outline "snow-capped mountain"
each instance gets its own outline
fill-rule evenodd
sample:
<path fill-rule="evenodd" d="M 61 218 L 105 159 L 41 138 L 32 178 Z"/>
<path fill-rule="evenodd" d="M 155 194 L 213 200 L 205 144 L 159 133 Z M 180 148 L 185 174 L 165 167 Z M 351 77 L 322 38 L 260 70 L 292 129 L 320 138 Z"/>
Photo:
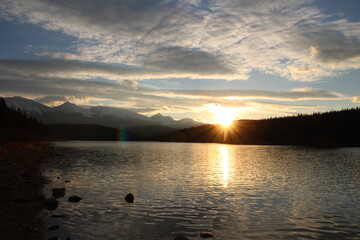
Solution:
<path fill-rule="evenodd" d="M 175 129 L 187 128 L 202 125 L 202 123 L 189 119 L 174 120 L 169 116 L 164 116 L 159 113 L 151 117 L 149 117 L 142 115 L 130 110 L 110 107 L 96 106 L 87 108 L 78 106 L 70 102 L 66 102 L 59 106 L 51 108 L 35 101 L 19 97 L 4 98 L 8 106 L 18 109 L 31 115 L 43 122 L 45 124 L 60 124 L 64 123 L 77 124 L 94 124 L 104 126 L 119 128 L 125 128 L 143 126 L 162 126 Z"/>
<path fill-rule="evenodd" d="M 36 114 L 42 114 L 53 110 L 49 107 L 35 101 L 27 99 L 17 96 L 14 97 L 9 97 L 5 98 L 6 103 L 10 108 L 19 109 L 26 113 L 35 115 Z"/>
<path fill-rule="evenodd" d="M 63 103 L 63 104 L 53 108 L 55 111 L 65 113 L 79 113 L 87 117 L 91 117 L 92 115 L 90 110 L 89 109 L 85 109 L 67 101 L 68 102 Z"/>
<path fill-rule="evenodd" d="M 172 117 L 168 116 L 163 116 L 162 114 L 158 113 L 150 117 L 151 120 L 155 122 L 164 124 L 165 125 L 173 124 L 175 120 Z"/>
<path fill-rule="evenodd" d="M 90 112 L 94 115 L 92 116 L 104 117 L 108 116 L 122 118 L 127 118 L 143 120 L 148 120 L 148 117 L 145 116 L 137 113 L 130 110 L 117 108 L 100 106 L 98 106 L 90 108 Z"/>

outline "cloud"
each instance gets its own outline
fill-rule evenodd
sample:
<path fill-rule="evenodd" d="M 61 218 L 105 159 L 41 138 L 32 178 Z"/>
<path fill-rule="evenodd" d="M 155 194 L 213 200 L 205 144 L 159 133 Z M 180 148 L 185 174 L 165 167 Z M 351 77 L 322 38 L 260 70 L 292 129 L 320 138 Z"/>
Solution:
<path fill-rule="evenodd" d="M 360 103 L 360 96 L 354 96 L 352 99 L 353 102 L 356 103 Z"/>
<path fill-rule="evenodd" d="M 360 31 L 354 31 L 354 34 L 347 36 L 342 31 L 338 30 L 333 30 L 323 29 L 316 33 L 314 32 L 310 32 L 304 33 L 310 41 L 310 48 L 311 56 L 318 61 L 326 63 L 331 62 L 335 62 L 335 63 L 354 60 L 359 61 L 360 57 L 360 42 L 359 35 Z M 358 27 L 360 25 L 356 24 L 349 23 L 348 25 L 354 25 L 354 27 Z"/>
<path fill-rule="evenodd" d="M 210 54 L 202 51 L 177 47 L 170 48 L 159 49 L 155 52 L 150 53 L 144 60 L 143 64 L 145 67 L 149 67 L 157 69 L 174 73 L 189 73 L 198 74 L 206 77 L 206 75 L 216 75 L 220 78 L 226 75 L 233 73 L 231 69 L 226 68 L 225 65 L 219 57 Z"/>
<path fill-rule="evenodd" d="M 351 22 L 346 19 L 327 15 L 307 0 L 251 0 L 233 0 L 193 1 L 177 0 L 173 1 L 163 0 L 139 0 L 129 1 L 125 0 L 91 1 L 80 0 L 76 1 L 65 1 L 35 0 L 31 1 L 11 0 L 1 0 L 0 17 L 8 21 L 31 23 L 52 31 L 59 31 L 77 38 L 72 47 L 75 52 L 38 52 L 39 55 L 64 60 L 75 60 L 122 64 L 137 69 L 106 70 L 107 73 L 114 71 L 118 74 L 128 74 L 133 79 L 138 79 L 178 77 L 225 79 L 231 80 L 240 79 L 247 79 L 253 69 L 299 81 L 315 81 L 329 76 L 333 76 L 351 68 L 360 68 L 359 62 L 360 22 Z"/>
<path fill-rule="evenodd" d="M 98 63 L 78 61 L 54 60 L 0 60 L 0 69 L 1 71 L 24 76 L 33 76 L 59 78 L 92 79 L 98 77 L 102 77 L 114 80 L 123 80 L 124 78 L 131 77 L 145 76 L 150 75 L 151 71 L 145 71 L 140 69 L 122 66 L 114 66 Z"/>
<path fill-rule="evenodd" d="M 292 102 L 300 100 L 342 100 L 350 98 L 340 94 L 312 88 L 293 89 L 292 91 L 285 92 L 257 90 L 167 90 L 147 89 L 130 86 L 118 82 L 90 81 L 86 81 L 79 79 L 53 78 L 37 76 L 27 76 L 7 73 L 3 74 L 0 70 L 0 93 L 7 95 L 16 94 L 26 96 L 42 96 L 41 101 L 60 100 L 58 96 L 63 96 L 67 99 L 74 96 L 81 96 L 87 101 L 94 99 L 113 100 L 123 104 L 126 102 L 130 107 L 137 108 L 151 108 L 165 106 L 174 106 L 174 108 L 186 106 L 193 106 L 195 102 L 197 106 L 211 102 L 223 104 L 236 104 L 240 106 L 246 103 L 246 100 L 256 101 L 261 100 L 281 101 Z"/>
<path fill-rule="evenodd" d="M 126 85 L 118 81 L 106 81 L 99 80 L 85 81 L 81 79 L 73 79 L 49 77 L 16 75 L 16 73 L 4 73 L 0 71 L 0 96 L 9 96 L 20 95 L 28 98 L 35 99 L 47 105 L 58 105 L 65 101 L 70 101 L 78 104 L 87 105 L 102 105 L 125 108 L 145 114 L 150 115 L 160 112 L 164 114 L 170 114 L 175 118 L 191 117 L 200 120 L 206 120 L 208 113 L 203 106 L 210 103 L 229 107 L 238 108 L 243 118 L 259 118 L 268 117 L 270 113 L 274 116 L 279 115 L 295 114 L 298 110 L 305 111 L 318 111 L 324 108 L 317 102 L 315 106 L 311 101 L 317 100 L 337 101 L 348 100 L 352 97 L 344 96 L 340 94 L 312 88 L 300 88 L 289 91 L 232 90 L 170 90 L 148 89 Z M 298 101 L 308 100 L 310 104 L 299 103 Z"/>
<path fill-rule="evenodd" d="M 60 102 L 61 103 L 67 101 L 67 98 L 63 96 L 41 96 L 43 97 L 36 98 L 35 101 L 36 101 L 43 104 L 48 105 L 56 105 Z"/>
<path fill-rule="evenodd" d="M 188 96 L 192 98 L 226 98 L 230 100 L 233 99 L 257 99 L 280 100 L 285 101 L 308 100 L 338 100 L 346 98 L 337 93 L 333 93 L 322 90 L 309 88 L 303 89 L 294 89 L 289 92 L 282 92 L 259 90 L 183 90 L 163 91 L 159 91 L 159 94 L 166 96 L 178 97 L 183 96 Z"/>
<path fill-rule="evenodd" d="M 58 96 L 52 95 L 50 96 L 43 96 L 33 99 L 36 101 L 49 106 L 55 106 L 60 105 L 65 102 L 68 101 L 73 102 L 71 103 L 82 104 L 87 103 L 88 101 L 97 99 L 95 96 L 95 98 L 88 96 L 84 97 L 84 96 L 77 95 L 79 96 Z"/>
<path fill-rule="evenodd" d="M 121 82 L 127 85 L 135 86 L 138 84 L 134 80 L 144 79 L 185 77 L 217 79 L 222 77 L 229 78 L 234 77 L 225 75 L 230 71 L 217 62 L 216 58 L 203 53 L 188 51 L 184 50 L 180 51 L 175 50 L 173 53 L 179 54 L 176 57 L 166 53 L 161 56 L 158 55 L 150 60 L 145 61 L 145 67 L 128 66 L 120 64 L 109 64 L 71 60 L 52 59 L 32 60 L 0 60 L 0 71 L 24 76 L 33 76 L 59 78 L 71 78 L 87 80 L 99 77 Z"/>

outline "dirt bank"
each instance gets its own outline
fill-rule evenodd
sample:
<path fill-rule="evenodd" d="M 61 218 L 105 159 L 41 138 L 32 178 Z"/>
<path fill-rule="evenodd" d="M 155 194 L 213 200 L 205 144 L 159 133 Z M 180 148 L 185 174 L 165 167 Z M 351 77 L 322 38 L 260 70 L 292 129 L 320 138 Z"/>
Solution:
<path fill-rule="evenodd" d="M 42 193 L 42 187 L 47 181 L 41 174 L 41 165 L 48 156 L 47 143 L 43 142 L 31 143 L 25 143 L 14 142 L 10 143 L 0 143 L 0 239 L 43 239 L 43 223 L 40 217 L 40 211 L 42 207 L 43 194 Z"/>

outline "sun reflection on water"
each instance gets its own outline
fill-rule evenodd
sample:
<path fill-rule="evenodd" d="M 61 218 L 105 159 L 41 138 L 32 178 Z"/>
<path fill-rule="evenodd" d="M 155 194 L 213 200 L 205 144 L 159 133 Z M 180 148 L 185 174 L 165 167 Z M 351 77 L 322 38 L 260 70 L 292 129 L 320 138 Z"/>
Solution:
<path fill-rule="evenodd" d="M 229 174 L 229 155 L 227 146 L 223 145 L 221 147 L 221 161 L 222 175 L 222 179 L 223 187 L 225 187 L 226 188 L 228 184 Z"/>

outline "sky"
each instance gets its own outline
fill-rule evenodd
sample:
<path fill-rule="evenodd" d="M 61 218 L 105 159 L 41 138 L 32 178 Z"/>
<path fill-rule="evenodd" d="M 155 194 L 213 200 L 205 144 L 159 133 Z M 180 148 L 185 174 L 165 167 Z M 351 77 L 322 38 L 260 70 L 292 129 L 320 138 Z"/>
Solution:
<path fill-rule="evenodd" d="M 0 0 L 0 97 L 19 96 L 35 100 L 49 106 L 55 106 L 67 101 L 83 106 L 102 105 L 129 109 L 148 116 L 160 113 L 178 119 L 187 117 L 206 122 L 215 122 L 216 113 L 228 109 L 236 119 L 257 119 L 360 107 L 360 1 L 356 0 L 154 0 Z"/>

